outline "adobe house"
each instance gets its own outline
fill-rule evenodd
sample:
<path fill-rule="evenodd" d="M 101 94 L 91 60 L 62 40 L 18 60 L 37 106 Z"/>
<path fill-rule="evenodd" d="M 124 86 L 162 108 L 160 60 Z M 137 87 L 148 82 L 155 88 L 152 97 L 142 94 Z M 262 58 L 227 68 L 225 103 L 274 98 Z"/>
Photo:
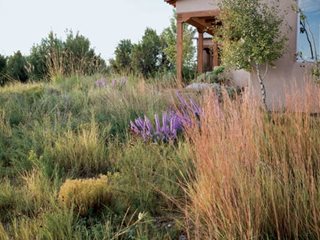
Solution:
<path fill-rule="evenodd" d="M 287 35 L 288 39 L 286 50 L 282 57 L 275 63 L 275 67 L 270 69 L 267 73 L 265 83 L 267 94 L 267 104 L 269 108 L 278 109 L 283 109 L 286 96 L 289 90 L 299 91 L 296 101 L 302 101 L 308 94 L 304 91 L 306 83 L 310 83 L 315 90 L 313 94 L 319 94 L 319 85 L 316 85 L 311 79 L 311 67 L 315 61 L 320 58 L 320 0 L 280 0 L 280 6 L 285 12 L 285 21 L 288 25 L 284 31 L 290 30 Z M 208 39 L 205 40 L 204 34 L 215 35 L 211 28 L 212 24 L 219 24 L 216 17 L 219 15 L 218 0 L 164 0 L 176 8 L 177 16 L 177 78 L 178 82 L 182 82 L 183 78 L 182 73 L 183 45 L 183 24 L 189 24 L 195 27 L 198 31 L 198 54 L 197 58 L 198 62 L 198 72 L 200 73 L 219 65 L 218 46 L 215 42 L 208 43 Z M 240 86 L 245 86 L 252 84 L 251 88 L 255 94 L 260 94 L 259 89 L 258 82 L 254 73 L 249 73 L 241 70 L 239 71 L 233 71 L 231 75 L 235 83 Z M 297 5 L 307 17 L 309 26 L 305 32 L 301 31 L 300 15 L 292 6 Z M 207 57 L 205 49 L 210 48 L 212 61 L 206 61 Z M 319 105 L 318 95 L 317 97 L 317 104 Z"/>

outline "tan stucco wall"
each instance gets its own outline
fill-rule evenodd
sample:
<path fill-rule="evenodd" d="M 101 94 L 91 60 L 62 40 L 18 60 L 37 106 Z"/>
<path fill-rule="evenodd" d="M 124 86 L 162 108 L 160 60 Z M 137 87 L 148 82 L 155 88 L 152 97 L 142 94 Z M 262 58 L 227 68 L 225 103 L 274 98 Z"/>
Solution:
<path fill-rule="evenodd" d="M 203 11 L 212 10 L 217 8 L 217 1 L 215 0 L 178 0 L 176 4 L 176 9 L 177 13 L 190 12 L 199 11 Z"/>
<path fill-rule="evenodd" d="M 267 104 L 269 109 L 280 110 L 288 106 L 288 96 L 294 92 L 296 96 L 290 101 L 297 101 L 293 104 L 298 104 L 306 99 L 310 95 L 318 94 L 319 86 L 313 83 L 311 76 L 310 64 L 303 64 L 296 61 L 297 45 L 298 15 L 292 8 L 294 1 L 292 0 L 281 0 L 281 8 L 285 11 L 285 20 L 286 23 L 283 27 L 283 32 L 287 34 L 288 40 L 286 50 L 282 58 L 275 62 L 275 67 L 272 67 L 268 72 L 265 79 L 265 83 L 267 95 Z M 249 88 L 253 89 L 253 93 L 259 97 L 260 95 L 260 87 L 255 73 L 250 73 L 250 80 L 248 83 Z M 235 80 L 240 81 L 242 86 L 244 82 L 240 80 L 241 76 L 235 72 Z M 317 106 L 320 104 L 314 100 L 314 111 L 318 111 Z"/>

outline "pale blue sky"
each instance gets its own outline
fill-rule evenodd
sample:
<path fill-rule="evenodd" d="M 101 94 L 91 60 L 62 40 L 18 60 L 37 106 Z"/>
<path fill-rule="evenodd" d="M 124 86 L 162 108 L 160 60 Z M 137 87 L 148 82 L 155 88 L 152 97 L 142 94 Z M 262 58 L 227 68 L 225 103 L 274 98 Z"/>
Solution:
<path fill-rule="evenodd" d="M 102 57 L 106 59 L 113 57 L 114 50 L 118 42 L 122 39 L 130 39 L 136 43 L 142 36 L 146 27 L 150 27 L 154 29 L 159 33 L 169 25 L 169 20 L 172 14 L 172 7 L 161 0 L 0 0 L 0 21 L 1 25 L 0 46 L 0 54 L 9 55 L 20 49 L 24 54 L 28 54 L 33 44 L 38 43 L 52 30 L 60 37 L 65 37 L 65 29 L 71 29 L 75 32 L 78 31 L 85 36 L 89 38 L 97 53 L 101 53 Z"/>

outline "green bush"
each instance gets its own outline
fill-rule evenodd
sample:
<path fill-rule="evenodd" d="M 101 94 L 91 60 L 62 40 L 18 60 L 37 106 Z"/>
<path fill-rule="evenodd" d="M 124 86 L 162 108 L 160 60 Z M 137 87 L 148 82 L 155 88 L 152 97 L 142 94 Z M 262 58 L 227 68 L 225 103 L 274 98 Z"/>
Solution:
<path fill-rule="evenodd" d="M 41 80 L 50 78 L 54 79 L 58 79 L 62 76 L 83 75 L 92 75 L 98 72 L 104 72 L 106 69 L 106 63 L 100 56 L 96 54 L 90 43 L 89 39 L 79 33 L 74 34 L 71 30 L 67 34 L 65 42 L 60 39 L 51 31 L 46 38 L 42 39 L 40 44 L 33 46 L 31 50 L 30 56 L 28 56 L 28 61 L 30 65 L 29 73 L 31 78 L 35 80 Z"/>
<path fill-rule="evenodd" d="M 131 56 L 132 50 L 134 45 L 131 42 L 131 40 L 128 40 L 124 39 L 126 40 L 121 40 L 116 48 L 115 53 L 115 60 L 113 61 L 111 61 L 112 68 L 118 73 L 125 72 L 130 72 L 130 71 L 132 68 L 132 60 Z"/>
<path fill-rule="evenodd" d="M 4 85 L 5 84 L 7 80 L 6 76 L 7 66 L 7 58 L 1 55 L 0 56 L 0 86 Z"/>
<path fill-rule="evenodd" d="M 27 63 L 26 57 L 23 56 L 20 51 L 17 51 L 14 55 L 9 57 L 8 59 L 7 66 L 7 70 L 8 78 L 14 80 L 18 80 L 22 82 L 26 82 L 28 80 Z"/>

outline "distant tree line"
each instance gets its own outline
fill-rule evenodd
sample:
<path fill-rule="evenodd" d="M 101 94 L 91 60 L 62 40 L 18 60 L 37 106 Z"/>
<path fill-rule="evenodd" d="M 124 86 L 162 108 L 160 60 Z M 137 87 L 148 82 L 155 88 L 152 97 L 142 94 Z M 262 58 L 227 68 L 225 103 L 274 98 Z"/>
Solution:
<path fill-rule="evenodd" d="M 172 16 L 170 26 L 166 28 L 159 36 L 154 29 L 147 28 L 142 38 L 138 43 L 134 44 L 128 39 L 121 40 L 115 50 L 115 59 L 109 59 L 111 71 L 118 73 L 122 73 L 120 72 L 139 74 L 146 78 L 153 77 L 157 74 L 159 74 L 170 72 L 175 72 L 176 62 L 176 15 L 175 13 L 173 18 Z M 192 27 L 185 25 L 184 28 L 184 73 L 185 77 L 192 77 L 191 75 L 195 73 L 195 66 L 194 59 L 195 49 L 193 45 L 193 40 L 195 35 L 195 31 Z"/>
<path fill-rule="evenodd" d="M 37 44 L 32 47 L 29 55 L 25 56 L 19 51 L 8 57 L 0 55 L 0 86 L 12 81 L 20 81 L 24 83 L 30 81 L 34 81 L 53 80 L 59 77 L 77 74 L 82 75 L 91 75 L 98 72 L 129 73 L 142 76 L 146 78 L 150 78 L 154 77 L 158 74 L 175 73 L 176 61 L 176 13 L 172 18 L 170 26 L 163 31 L 159 36 L 154 29 L 147 28 L 141 40 L 137 43 L 132 43 L 131 40 L 121 40 L 115 50 L 115 58 L 109 60 L 108 67 L 100 55 L 96 54 L 90 43 L 89 39 L 78 33 L 75 34 L 71 31 L 67 31 L 66 40 L 62 40 L 55 34 L 51 32 Z M 186 79 L 194 77 L 195 67 L 194 58 L 195 50 L 193 42 L 195 31 L 191 26 L 184 25 L 184 53 L 183 72 Z"/>
<path fill-rule="evenodd" d="M 33 46 L 28 56 L 24 56 L 20 51 L 15 52 L 12 56 L 7 57 L 0 55 L 0 85 L 3 85 L 11 81 L 17 81 L 26 82 L 30 80 L 35 81 L 39 81 L 49 79 L 53 79 L 60 76 L 66 76 L 75 74 L 90 75 L 100 71 L 106 71 L 106 63 L 100 56 L 96 54 L 90 43 L 89 39 L 78 33 L 74 34 L 72 31 L 68 31 L 67 36 L 65 41 L 60 39 L 51 31 L 46 38 L 42 39 L 41 43 Z"/>

